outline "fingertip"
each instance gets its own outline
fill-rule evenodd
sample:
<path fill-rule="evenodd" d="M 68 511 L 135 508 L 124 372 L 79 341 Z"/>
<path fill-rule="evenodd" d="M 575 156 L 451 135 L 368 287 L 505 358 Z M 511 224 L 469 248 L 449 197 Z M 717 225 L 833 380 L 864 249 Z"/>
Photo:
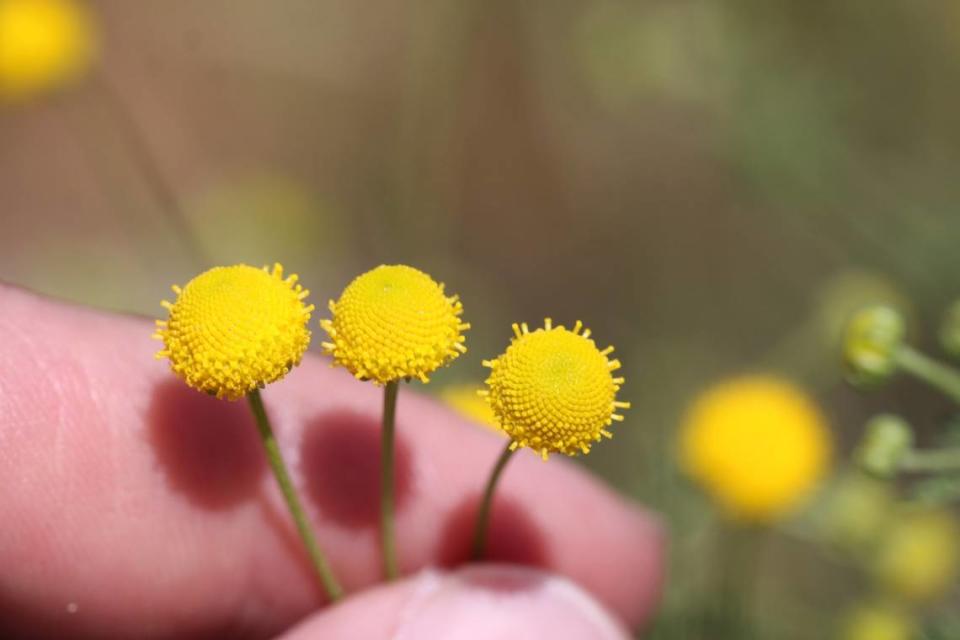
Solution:
<path fill-rule="evenodd" d="M 642 629 L 648 624 L 659 606 L 666 578 L 666 562 L 669 537 L 666 526 L 660 517 L 647 509 L 634 504 L 626 504 L 627 520 L 631 523 L 621 532 L 624 537 L 622 548 L 627 550 L 622 569 L 612 574 L 617 576 L 617 582 L 610 584 L 610 593 L 607 600 L 612 608 L 619 613 L 632 629 Z"/>
<path fill-rule="evenodd" d="M 471 566 L 451 573 L 422 572 L 404 581 L 377 589 L 346 601 L 333 609 L 313 616 L 284 636 L 284 640 L 298 640 L 352 638 L 443 638 L 447 640 L 488 640 L 502 638 L 623 640 L 630 636 L 616 619 L 585 591 L 567 579 L 533 569 L 502 565 Z"/>
<path fill-rule="evenodd" d="M 666 526 L 657 514 L 622 496 L 579 466 L 559 457 L 545 465 L 530 455 L 514 471 L 514 477 L 506 476 L 503 482 L 505 495 L 512 495 L 531 508 L 541 526 L 550 555 L 544 568 L 571 578 L 594 595 L 632 628 L 641 627 L 647 623 L 659 603 L 665 576 Z"/>

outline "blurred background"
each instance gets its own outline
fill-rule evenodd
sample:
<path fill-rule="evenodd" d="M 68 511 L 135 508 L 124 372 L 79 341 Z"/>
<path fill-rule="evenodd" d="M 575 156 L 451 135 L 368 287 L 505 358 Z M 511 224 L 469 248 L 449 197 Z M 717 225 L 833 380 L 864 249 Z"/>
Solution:
<path fill-rule="evenodd" d="M 652 638 L 700 638 L 690 625 L 711 553 L 712 509 L 674 464 L 678 426 L 691 399 L 706 385 L 743 372 L 772 372 L 796 381 L 820 402 L 838 443 L 833 466 L 839 475 L 867 417 L 880 410 L 909 414 L 922 442 L 932 441 L 953 406 L 915 381 L 899 380 L 882 392 L 865 395 L 844 385 L 838 345 L 845 318 L 865 303 L 889 302 L 907 314 L 915 342 L 934 351 L 938 319 L 956 294 L 960 219 L 960 3 L 929 0 L 670 0 L 525 3 L 514 0 L 385 1 L 101 0 L 84 4 L 90 43 L 83 66 L 42 90 L 10 91 L 0 102 L 0 279 L 88 305 L 155 316 L 170 287 L 215 264 L 281 262 L 308 286 L 319 309 L 358 273 L 381 263 L 410 263 L 442 280 L 464 300 L 470 352 L 426 389 L 483 381 L 480 361 L 502 351 L 514 321 L 586 322 L 599 342 L 615 344 L 628 381 L 622 395 L 634 405 L 613 439 L 581 461 L 617 487 L 665 513 L 673 531 L 672 581 Z M 802 521 L 769 534 L 753 593 L 758 638 L 825 638 L 868 588 L 862 574 L 809 538 Z M 916 638 L 960 638 L 952 621 L 956 586 L 922 614 L 938 621 Z"/>

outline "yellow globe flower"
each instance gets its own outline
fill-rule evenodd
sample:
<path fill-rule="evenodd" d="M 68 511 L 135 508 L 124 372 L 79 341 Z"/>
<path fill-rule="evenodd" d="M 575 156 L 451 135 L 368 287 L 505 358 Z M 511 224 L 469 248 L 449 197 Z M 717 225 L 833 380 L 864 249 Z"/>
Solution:
<path fill-rule="evenodd" d="M 573 455 L 589 452 L 591 443 L 612 435 L 606 428 L 615 420 L 620 421 L 623 417 L 615 413 L 617 408 L 629 408 L 629 403 L 617 401 L 615 397 L 624 379 L 613 377 L 612 372 L 620 367 L 619 361 L 607 359 L 614 347 L 599 350 L 579 321 L 571 331 L 561 326 L 554 327 L 548 317 L 543 328 L 530 331 L 526 323 L 513 325 L 515 335 L 505 353 L 492 361 L 483 361 L 491 370 L 485 394 L 500 426 L 512 439 L 512 447 L 530 447 L 546 459 L 551 452 Z"/>
<path fill-rule="evenodd" d="M 888 532 L 876 556 L 873 569 L 878 581 L 892 594 L 912 601 L 927 601 L 944 594 L 957 578 L 960 561 L 960 528 L 954 516 L 946 511 L 933 510 L 909 513 L 906 517 L 899 518 Z"/>
<path fill-rule="evenodd" d="M 83 5 L 70 0 L 0 0 L 0 99 L 15 100 L 27 98 L 46 90 L 56 88 L 75 80 L 88 70 L 96 55 L 95 38 L 92 19 Z"/>
<path fill-rule="evenodd" d="M 457 296 L 448 297 L 444 292 L 444 285 L 437 283 L 426 274 L 412 267 L 399 265 L 389 266 L 383 265 L 361 275 L 349 284 L 338 301 L 330 301 L 329 308 L 333 318 L 319 322 L 331 338 L 322 344 L 324 350 L 334 358 L 334 363 L 345 368 L 359 379 L 384 384 L 401 379 L 417 378 L 427 383 L 429 374 L 466 352 L 464 332 L 470 325 L 460 321 L 463 307 Z"/>
<path fill-rule="evenodd" d="M 485 399 L 478 394 L 479 387 L 471 384 L 464 384 L 445 387 L 440 393 L 441 401 L 461 415 L 477 423 L 499 431 L 499 425 L 490 405 Z"/>
<path fill-rule="evenodd" d="M 870 605 L 859 607 L 848 614 L 843 624 L 840 636 L 841 640 L 911 640 L 914 636 L 915 626 L 913 620 L 901 611 L 888 605 Z"/>
<path fill-rule="evenodd" d="M 314 307 L 302 302 L 309 293 L 298 284 L 296 274 L 284 279 L 282 266 L 276 263 L 272 269 L 259 269 L 245 265 L 213 268 L 194 278 L 184 288 L 172 287 L 177 296 L 175 303 L 164 301 L 163 306 L 169 310 L 169 320 L 157 321 L 158 329 L 155 337 L 163 341 L 165 346 L 156 356 L 169 359 L 172 370 L 194 388 L 218 397 L 233 400 L 243 397 L 255 389 L 282 378 L 291 368 L 299 363 L 309 343 L 310 335 L 307 325 Z"/>
<path fill-rule="evenodd" d="M 680 444 L 681 462 L 686 471 L 704 487 L 728 514 L 736 518 L 762 522 L 776 519 L 787 513 L 812 491 L 828 465 L 832 447 L 828 429 L 817 407 L 801 390 L 784 381 L 767 377 L 745 377 L 719 384 L 700 396 L 689 411 L 682 429 Z"/>

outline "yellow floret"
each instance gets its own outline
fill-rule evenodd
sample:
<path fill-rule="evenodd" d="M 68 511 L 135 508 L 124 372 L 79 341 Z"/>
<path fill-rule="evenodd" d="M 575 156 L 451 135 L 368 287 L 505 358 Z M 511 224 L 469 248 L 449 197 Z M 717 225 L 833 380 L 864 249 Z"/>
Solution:
<path fill-rule="evenodd" d="M 505 353 L 493 361 L 484 362 L 492 371 L 486 382 L 488 386 L 486 395 L 500 426 L 512 439 L 514 447 L 528 447 L 540 453 L 545 460 L 551 452 L 573 455 L 589 452 L 592 443 L 612 434 L 605 428 L 615 421 L 624 419 L 615 410 L 629 407 L 629 403 L 616 401 L 615 396 L 624 380 L 611 375 L 620 365 L 619 361 L 607 359 L 613 347 L 600 350 L 579 321 L 572 330 L 552 326 L 551 319 L 546 319 L 545 328 L 530 331 L 525 323 L 513 326 L 515 335 Z"/>
<path fill-rule="evenodd" d="M 92 21 L 83 5 L 69 0 L 0 0 L 0 99 L 23 99 L 42 91 L 56 88 L 74 80 L 87 70 L 95 57 L 95 39 Z"/>
<path fill-rule="evenodd" d="M 756 521 L 774 520 L 790 511 L 811 492 L 824 473 L 829 462 L 832 447 L 829 432 L 817 407 L 805 393 L 787 382 L 767 377 L 746 377 L 723 383 L 705 392 L 692 406 L 683 426 L 680 445 L 681 460 L 685 470 L 705 488 L 728 514 L 738 518 Z"/>
<path fill-rule="evenodd" d="M 163 340 L 165 348 L 156 355 L 169 359 L 172 370 L 194 388 L 221 398 L 238 399 L 256 389 L 281 378 L 300 361 L 311 337 L 307 326 L 313 307 L 302 302 L 309 293 L 298 284 L 296 274 L 284 279 L 282 266 L 275 264 L 272 270 L 244 265 L 213 268 L 194 278 L 183 288 L 173 287 L 178 299 L 173 303 L 163 302 L 169 313 L 169 320 L 158 322 L 157 338 Z"/>
<path fill-rule="evenodd" d="M 396 380 L 415 378 L 427 383 L 429 374 L 466 352 L 462 332 L 469 329 L 469 324 L 461 322 L 462 306 L 457 296 L 445 296 L 444 286 L 417 269 L 401 265 L 383 265 L 361 275 L 349 284 L 338 301 L 330 301 L 329 308 L 333 318 L 320 323 L 330 337 L 330 341 L 323 343 L 324 350 L 334 357 L 334 363 L 345 368 L 359 379 L 382 384 Z"/>
<path fill-rule="evenodd" d="M 874 561 L 874 571 L 881 584 L 893 595 L 912 601 L 925 601 L 934 599 L 944 594 L 956 580 L 960 563 L 960 528 L 955 517 L 948 511 L 930 510 L 909 513 L 904 517 L 899 518 L 886 535 Z"/>

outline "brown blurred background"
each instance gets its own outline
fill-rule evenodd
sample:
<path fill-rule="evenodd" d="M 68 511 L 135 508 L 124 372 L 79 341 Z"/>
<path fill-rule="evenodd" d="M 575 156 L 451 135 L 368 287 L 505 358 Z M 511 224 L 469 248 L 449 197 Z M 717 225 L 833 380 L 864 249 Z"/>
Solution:
<path fill-rule="evenodd" d="M 525 3 L 513 0 L 384 1 L 92 1 L 100 25 L 101 61 L 81 86 L 38 101 L 0 108 L 0 278 L 57 296 L 110 309 L 156 315 L 169 287 L 216 263 L 279 261 L 302 276 L 319 308 L 356 274 L 380 263 L 405 262 L 428 271 L 462 296 L 472 328 L 468 354 L 430 387 L 483 378 L 479 361 L 503 349 L 513 321 L 585 321 L 599 341 L 615 344 L 628 378 L 623 394 L 634 406 L 613 439 L 583 461 L 618 487 L 668 512 L 681 550 L 702 509 L 671 463 L 675 428 L 692 393 L 721 376 L 766 369 L 792 377 L 819 396 L 844 448 L 855 439 L 865 416 L 880 408 L 910 412 L 920 427 L 945 415 L 949 406 L 913 382 L 900 382 L 882 396 L 863 396 L 843 386 L 835 342 L 845 316 L 865 302 L 892 301 L 911 313 L 921 341 L 930 342 L 940 313 L 956 293 L 960 142 L 960 4 L 942 0 L 670 0 Z M 775 542 L 767 580 L 772 610 L 802 620 L 804 607 L 826 606 L 825 569 L 787 538 Z M 786 623 L 784 637 L 825 637 Z M 786 565 L 795 579 L 781 586 Z"/>

